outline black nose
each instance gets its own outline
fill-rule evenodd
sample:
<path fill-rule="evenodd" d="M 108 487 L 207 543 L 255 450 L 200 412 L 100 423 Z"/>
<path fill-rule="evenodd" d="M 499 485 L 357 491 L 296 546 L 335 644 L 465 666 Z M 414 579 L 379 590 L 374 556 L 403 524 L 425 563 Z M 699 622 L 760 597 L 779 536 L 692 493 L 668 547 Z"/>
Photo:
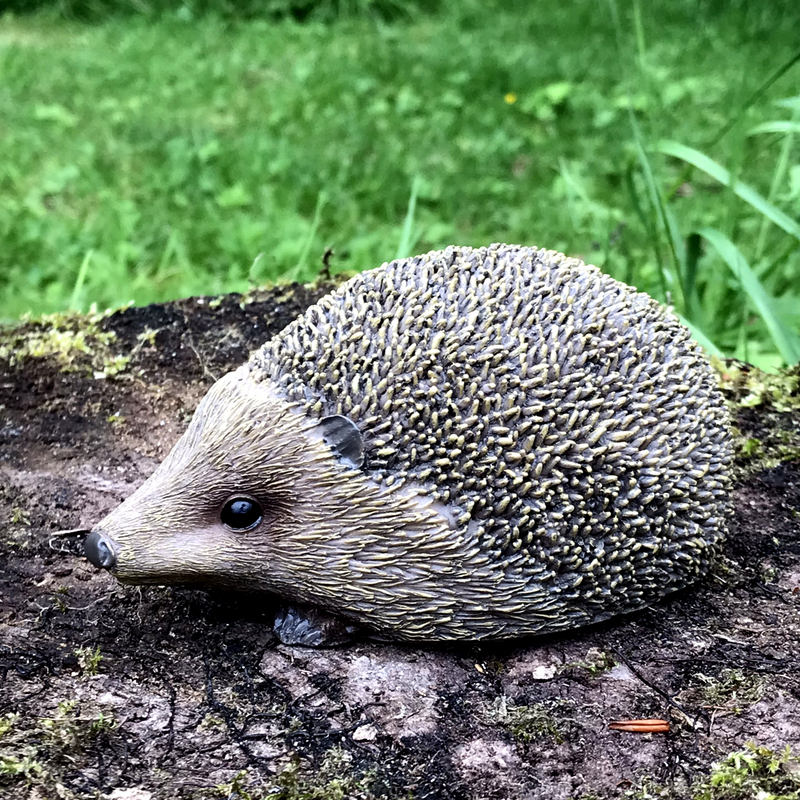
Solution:
<path fill-rule="evenodd" d="M 116 557 L 117 545 L 109 536 L 97 531 L 93 531 L 86 538 L 84 544 L 84 551 L 87 558 L 94 566 L 111 570 L 116 566 Z"/>

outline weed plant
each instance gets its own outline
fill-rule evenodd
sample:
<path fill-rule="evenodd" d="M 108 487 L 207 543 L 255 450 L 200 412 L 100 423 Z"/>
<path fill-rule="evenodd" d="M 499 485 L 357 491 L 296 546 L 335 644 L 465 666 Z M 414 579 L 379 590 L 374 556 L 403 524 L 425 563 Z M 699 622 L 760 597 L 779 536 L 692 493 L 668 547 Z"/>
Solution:
<path fill-rule="evenodd" d="M 556 3 L 450 1 L 422 14 L 423 4 L 396 4 L 399 14 L 371 14 L 373 3 L 326 5 L 326 14 L 238 19 L 233 14 L 195 13 L 199 5 L 157 4 L 160 13 L 94 15 L 92 25 L 49 12 L 0 17 L 0 319 L 11 320 L 23 314 L 245 290 L 254 283 L 314 278 L 326 247 L 334 247 L 333 271 L 357 272 L 397 256 L 454 243 L 478 245 L 499 241 L 546 246 L 578 256 L 676 308 L 709 349 L 769 367 L 800 361 L 800 62 L 797 4 L 671 0 Z"/>

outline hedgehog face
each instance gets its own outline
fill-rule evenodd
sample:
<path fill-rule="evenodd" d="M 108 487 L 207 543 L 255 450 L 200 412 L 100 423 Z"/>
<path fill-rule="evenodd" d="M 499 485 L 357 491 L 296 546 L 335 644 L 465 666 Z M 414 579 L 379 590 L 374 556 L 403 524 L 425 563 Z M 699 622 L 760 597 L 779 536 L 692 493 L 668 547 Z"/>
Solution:
<path fill-rule="evenodd" d="M 360 434 L 354 424 L 340 416 L 314 420 L 277 395 L 268 380 L 257 384 L 244 368 L 229 374 L 214 385 L 199 406 L 186 432 L 150 479 L 92 530 L 85 543 L 85 554 L 94 565 L 106 569 L 122 582 L 137 584 L 187 584 L 277 593 L 295 600 L 315 599 L 328 592 L 323 584 L 327 577 L 333 585 L 349 576 L 352 565 L 346 553 L 358 554 L 370 537 L 387 537 L 402 531 L 412 534 L 442 528 L 442 519 L 436 511 L 408 496 L 387 497 L 393 493 L 370 480 L 361 470 Z M 298 569 L 310 575 L 307 585 L 298 586 Z"/>
<path fill-rule="evenodd" d="M 342 509 L 328 506 L 318 494 L 321 486 L 347 472 L 311 421 L 272 394 L 267 384 L 256 384 L 240 371 L 227 375 L 212 388 L 198 408 L 189 427 L 162 465 L 139 490 L 97 525 L 86 540 L 85 552 L 94 565 L 106 568 L 120 580 L 128 583 L 199 584 L 258 589 L 275 589 L 274 562 L 279 562 L 294 535 L 320 523 L 321 513 L 331 515 L 327 535 L 335 535 Z"/>

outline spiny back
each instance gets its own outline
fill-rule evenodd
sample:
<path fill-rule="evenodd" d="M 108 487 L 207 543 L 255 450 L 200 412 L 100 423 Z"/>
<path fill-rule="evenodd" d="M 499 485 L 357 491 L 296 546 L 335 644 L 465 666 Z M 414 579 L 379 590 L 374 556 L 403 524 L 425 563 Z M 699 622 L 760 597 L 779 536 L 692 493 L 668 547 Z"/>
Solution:
<path fill-rule="evenodd" d="M 311 417 L 343 414 L 356 423 L 366 440 L 366 472 L 383 485 L 416 487 L 449 508 L 459 527 L 500 574 L 521 573 L 595 619 L 645 604 L 688 582 L 705 570 L 723 535 L 730 448 L 726 413 L 708 366 L 686 330 L 650 298 L 562 254 L 530 248 L 496 245 L 478 249 L 454 247 L 386 265 L 358 276 L 311 308 L 252 357 L 249 368 L 254 381 L 271 380 L 288 399 L 301 403 Z"/>

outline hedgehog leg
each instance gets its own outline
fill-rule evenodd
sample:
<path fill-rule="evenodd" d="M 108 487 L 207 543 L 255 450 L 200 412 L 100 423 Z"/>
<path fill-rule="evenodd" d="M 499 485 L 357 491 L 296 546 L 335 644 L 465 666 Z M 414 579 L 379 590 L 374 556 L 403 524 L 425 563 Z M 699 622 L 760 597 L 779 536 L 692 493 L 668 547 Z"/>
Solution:
<path fill-rule="evenodd" d="M 359 626 L 313 607 L 292 605 L 281 607 L 276 613 L 273 625 L 273 630 L 280 642 L 287 645 L 295 645 L 311 647 L 330 647 L 348 643 L 359 636 L 361 630 Z"/>

